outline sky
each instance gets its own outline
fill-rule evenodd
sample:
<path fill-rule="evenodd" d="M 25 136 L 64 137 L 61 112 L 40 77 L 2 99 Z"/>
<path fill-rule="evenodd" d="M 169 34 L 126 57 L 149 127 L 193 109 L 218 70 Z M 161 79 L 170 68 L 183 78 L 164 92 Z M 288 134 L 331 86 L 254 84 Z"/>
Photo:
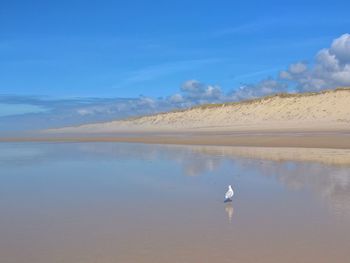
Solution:
<path fill-rule="evenodd" d="M 350 85 L 350 28 L 350 1 L 207 1 L 203 0 L 153 1 L 33 1 L 0 0 L 0 130 L 36 129 L 115 119 L 191 106 L 197 104 L 247 99 L 282 92 L 314 91 Z"/>

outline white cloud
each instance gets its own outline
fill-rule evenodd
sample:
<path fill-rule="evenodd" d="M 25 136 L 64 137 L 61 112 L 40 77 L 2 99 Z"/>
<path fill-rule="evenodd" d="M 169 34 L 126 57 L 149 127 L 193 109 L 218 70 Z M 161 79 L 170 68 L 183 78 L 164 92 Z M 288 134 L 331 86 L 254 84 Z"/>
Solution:
<path fill-rule="evenodd" d="M 144 83 L 151 80 L 168 76 L 178 72 L 183 72 L 197 68 L 199 68 L 205 65 L 214 63 L 219 61 L 219 59 L 206 58 L 208 59 L 200 59 L 188 60 L 176 61 L 171 63 L 167 63 L 156 65 L 150 66 L 133 71 L 129 72 L 127 78 L 122 81 L 120 85 L 140 83 Z"/>
<path fill-rule="evenodd" d="M 333 41 L 330 49 L 330 53 L 335 55 L 340 62 L 343 63 L 350 63 L 350 34 L 346 33 L 348 34 L 344 34 L 338 38 Z"/>
<path fill-rule="evenodd" d="M 345 34 L 333 40 L 331 46 L 321 50 L 316 54 L 314 62 L 309 64 L 301 61 L 289 65 L 288 69 L 280 72 L 278 78 L 267 78 L 252 84 L 245 84 L 238 88 L 226 94 L 222 90 L 219 86 L 206 85 L 196 80 L 190 80 L 185 82 L 180 90 L 183 92 L 182 98 L 193 103 L 207 103 L 223 101 L 250 99 L 259 97 L 283 92 L 308 91 L 317 91 L 325 89 L 329 89 L 346 86 L 350 86 L 350 34 Z"/>
<path fill-rule="evenodd" d="M 302 62 L 297 62 L 299 63 L 291 64 L 289 67 L 289 71 L 293 74 L 300 74 L 306 71 L 307 70 L 307 66 L 306 64 Z"/>
<path fill-rule="evenodd" d="M 313 67 L 308 68 L 305 63 L 301 62 L 296 63 L 289 66 L 288 70 L 280 72 L 279 76 L 281 80 L 288 81 L 291 86 L 301 91 L 315 91 L 325 89 L 329 89 L 344 86 L 350 86 L 350 34 L 344 34 L 332 41 L 331 47 L 320 50 L 316 55 Z"/>
<path fill-rule="evenodd" d="M 0 101 L 0 117 L 11 116 L 27 114 L 46 112 L 50 110 L 47 108 L 35 105 L 27 104 L 22 104 L 18 103 L 14 104 L 2 103 Z"/>
<path fill-rule="evenodd" d="M 52 100 L 43 98 L 14 96 L 0 96 L 0 104 L 5 105 L 11 104 L 12 110 L 24 104 L 51 110 L 34 113 L 33 108 L 25 110 L 28 114 L 13 116 L 0 116 L 0 130 L 44 128 L 71 125 L 101 121 L 108 121 L 132 116 L 156 113 L 177 108 L 183 108 L 205 103 L 214 103 L 250 99 L 282 92 L 313 91 L 335 88 L 341 86 L 350 86 L 350 34 L 344 34 L 338 38 L 334 39 L 329 48 L 322 49 L 315 55 L 315 59 L 312 63 L 300 62 L 291 64 L 275 78 L 266 78 L 256 83 L 242 85 L 238 88 L 226 93 L 217 85 L 209 85 L 193 79 L 183 83 L 179 92 L 164 98 L 151 98 L 142 96 L 137 98 L 122 99 L 118 98 L 87 98 Z M 185 63 L 167 65 L 166 69 L 156 68 L 144 71 L 136 75 L 135 81 L 147 80 L 148 74 L 152 77 L 161 75 L 174 70 L 178 70 L 203 63 L 203 61 L 189 61 Z"/>
<path fill-rule="evenodd" d="M 255 84 L 246 85 L 242 86 L 238 89 L 230 93 L 227 100 L 232 100 L 237 101 L 247 99 L 251 99 L 259 97 L 283 92 L 287 92 L 288 87 L 286 84 L 270 78 L 269 79 L 265 79 Z"/>
<path fill-rule="evenodd" d="M 222 91 L 220 87 L 216 85 L 206 85 L 196 80 L 188 80 L 182 85 L 181 90 L 185 99 L 189 99 L 194 101 L 195 102 L 209 102 L 216 101 L 222 99 Z"/>
<path fill-rule="evenodd" d="M 169 101 L 172 103 L 183 103 L 185 100 L 182 95 L 177 93 L 178 94 L 175 94 L 169 97 Z"/>

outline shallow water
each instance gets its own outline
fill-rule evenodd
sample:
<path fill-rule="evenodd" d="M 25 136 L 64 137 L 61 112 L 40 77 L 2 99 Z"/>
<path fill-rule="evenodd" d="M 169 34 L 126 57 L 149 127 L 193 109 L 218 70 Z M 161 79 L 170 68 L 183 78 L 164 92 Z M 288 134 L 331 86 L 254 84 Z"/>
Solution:
<path fill-rule="evenodd" d="M 282 162 L 243 158 L 233 155 L 217 154 L 221 151 L 208 151 L 208 147 L 170 146 L 112 143 L 1 143 L 0 148 L 0 263 L 113 262 L 267 262 L 347 262 L 350 256 L 350 168 L 303 162 Z M 233 203 L 223 204 L 223 197 L 228 184 L 232 184 L 235 191 Z"/>

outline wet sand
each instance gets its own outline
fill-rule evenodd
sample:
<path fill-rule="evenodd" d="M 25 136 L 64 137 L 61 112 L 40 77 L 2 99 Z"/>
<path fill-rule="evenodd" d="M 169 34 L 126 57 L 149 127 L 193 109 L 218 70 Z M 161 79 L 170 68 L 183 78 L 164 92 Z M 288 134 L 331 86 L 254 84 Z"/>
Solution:
<path fill-rule="evenodd" d="M 350 168 L 313 163 L 264 161 L 238 156 L 230 147 L 212 146 L 188 146 L 112 143 L 3 143 L 0 149 L 0 263 L 57 263 L 62 262 L 107 263 L 111 262 L 140 263 L 230 262 L 293 263 L 345 263 L 349 257 L 350 227 Z M 228 184 L 232 184 L 236 193 L 232 203 L 224 204 L 222 198 Z"/>
<path fill-rule="evenodd" d="M 253 158 L 257 155 L 260 159 L 264 157 L 268 159 L 277 160 L 311 161 L 315 161 L 333 164 L 350 165 L 350 132 L 346 131 L 342 131 L 336 132 L 332 131 L 314 132 L 307 131 L 291 132 L 282 132 L 278 131 L 270 132 L 263 131 L 259 132 L 184 132 L 175 134 L 173 133 L 131 133 L 107 134 L 91 136 L 92 135 L 56 136 L 44 136 L 28 137 L 6 138 L 0 138 L 0 142 L 120 142 L 135 143 L 158 144 L 185 145 L 189 145 L 234 146 L 235 151 Z"/>
<path fill-rule="evenodd" d="M 36 135 L 32 136 L 10 137 L 0 137 L 0 142 L 38 142 L 42 141 L 53 142 L 128 142 L 139 143 L 162 144 L 200 145 L 235 146 L 273 147 L 290 147 L 317 148 L 350 149 L 350 130 L 344 130 L 342 131 L 324 131 L 320 132 L 308 131 L 297 131 L 283 132 L 279 131 L 229 132 L 220 131 L 196 132 L 148 132 L 131 132 L 127 133 L 97 134 L 93 135 L 89 134 L 76 134 L 72 135 L 68 134 Z"/>

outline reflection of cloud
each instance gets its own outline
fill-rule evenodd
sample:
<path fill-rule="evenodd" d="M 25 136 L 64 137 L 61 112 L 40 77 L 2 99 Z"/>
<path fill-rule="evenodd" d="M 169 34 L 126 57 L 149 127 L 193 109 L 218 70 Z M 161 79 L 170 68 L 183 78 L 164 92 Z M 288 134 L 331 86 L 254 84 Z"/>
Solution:
<path fill-rule="evenodd" d="M 192 158 L 185 160 L 184 160 L 183 164 L 186 175 L 193 176 L 199 175 L 204 173 L 208 171 L 208 172 L 212 171 L 216 169 L 220 166 L 220 160 L 218 159 L 213 159 L 206 157 L 208 158 L 203 157 L 205 158 Z"/>
<path fill-rule="evenodd" d="M 281 161 L 277 162 L 275 161 L 265 160 L 258 162 L 253 159 L 241 159 L 234 156 L 225 156 L 231 158 L 234 162 L 234 164 L 246 170 L 252 170 L 264 176 L 274 177 L 283 185 L 294 191 L 305 189 L 313 192 L 315 196 L 327 202 L 331 210 L 337 214 L 346 216 L 350 218 L 350 167 L 333 166 L 329 166 L 317 163 Z"/>
<path fill-rule="evenodd" d="M 20 163 L 22 163 L 20 164 L 29 163 L 44 157 L 45 155 L 45 151 L 37 147 L 29 147 L 16 144 L 12 144 L 2 143 L 0 150 L 0 164 L 3 165 L 7 165 L 12 163 L 15 167 L 16 166 Z"/>
<path fill-rule="evenodd" d="M 233 169 L 243 171 L 247 174 L 259 174 L 263 176 L 275 178 L 279 183 L 294 191 L 305 189 L 314 193 L 314 195 L 328 203 L 331 210 L 338 214 L 350 217 L 350 167 L 327 165 L 316 162 L 303 162 L 299 157 L 306 153 L 312 153 L 319 157 L 314 149 L 310 152 L 306 149 L 295 149 L 284 156 L 283 154 L 286 149 L 265 149 L 234 147 L 204 146 L 181 146 L 114 143 L 55 143 L 25 144 L 3 143 L 0 149 L 0 163 L 2 167 L 17 167 L 21 163 L 21 169 L 25 169 L 27 165 L 31 165 L 43 162 L 52 162 L 68 160 L 141 160 L 145 161 L 158 160 L 164 160 L 178 163 L 186 175 L 200 175 L 214 171 L 220 168 L 224 160 L 229 160 Z M 331 150 L 331 160 L 338 154 L 344 157 L 348 155 L 341 155 L 342 150 Z M 295 162 L 289 160 L 300 160 Z"/>
<path fill-rule="evenodd" d="M 236 147 L 214 146 L 196 146 L 192 147 L 193 151 L 205 153 L 209 155 L 224 156 L 233 156 L 231 155 L 239 156 L 247 158 L 255 158 L 276 161 L 309 161 L 327 164 L 338 165 L 349 165 L 350 155 L 350 150 L 346 149 L 329 149 L 307 148 L 298 148 L 276 147 Z"/>
<path fill-rule="evenodd" d="M 323 166 L 315 164 L 302 164 L 298 165 L 295 165 L 293 169 L 283 169 L 283 164 L 280 172 L 274 173 L 277 179 L 286 186 L 293 189 L 298 188 L 305 188 L 310 189 L 319 197 L 326 200 L 332 210 L 339 214 L 345 214 L 350 217 L 350 172 L 349 168 L 344 168 Z M 270 164 L 269 173 L 276 169 L 271 167 L 276 165 L 274 164 Z"/>
<path fill-rule="evenodd" d="M 240 170 L 252 170 L 256 173 L 269 177 L 273 176 L 282 184 L 294 191 L 302 189 L 310 190 L 319 198 L 326 201 L 334 212 L 341 215 L 347 215 L 350 219 L 350 167 L 337 164 L 348 163 L 350 156 L 350 150 L 323 149 L 281 148 L 232 147 L 210 146 L 191 146 L 193 153 L 201 155 L 208 155 L 204 159 L 209 162 L 209 156 L 218 162 L 217 168 L 220 166 L 220 160 L 227 158 L 232 160 L 234 166 L 238 166 Z M 307 156 L 312 162 L 304 161 Z M 327 164 L 336 164 L 336 166 L 332 165 L 324 165 Z M 260 161 L 255 160 L 260 158 Z"/>
<path fill-rule="evenodd" d="M 5 143 L 0 150 L 0 163 L 7 166 L 15 166 L 20 162 L 30 165 L 40 162 L 44 160 L 54 162 L 58 160 L 85 159 L 90 158 L 106 160 L 111 159 L 119 160 L 136 159 L 149 161 L 158 159 L 175 161 L 182 166 L 185 174 L 191 176 L 200 175 L 206 172 L 216 170 L 220 165 L 221 160 L 204 154 L 194 154 L 190 148 L 184 147 L 137 144 L 121 143 L 66 143 L 20 144 Z"/>

